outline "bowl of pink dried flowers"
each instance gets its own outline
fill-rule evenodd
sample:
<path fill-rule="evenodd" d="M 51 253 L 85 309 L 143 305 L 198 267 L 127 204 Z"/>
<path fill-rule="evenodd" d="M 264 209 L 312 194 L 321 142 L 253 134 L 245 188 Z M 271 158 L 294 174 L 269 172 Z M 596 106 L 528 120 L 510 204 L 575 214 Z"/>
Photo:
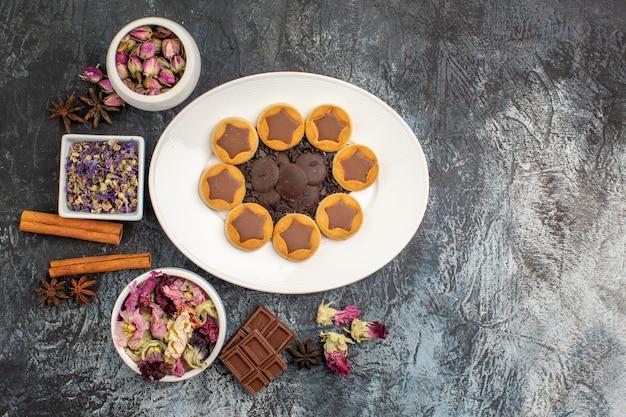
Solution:
<path fill-rule="evenodd" d="M 154 111 L 165 110 L 174 107 L 187 99 L 197 85 L 201 70 L 201 57 L 196 43 L 191 35 L 183 26 L 169 19 L 158 17 L 145 17 L 128 23 L 114 36 L 107 51 L 106 64 L 108 77 L 114 90 L 126 103 L 141 110 Z"/>
<path fill-rule="evenodd" d="M 223 346 L 226 332 L 226 315 L 224 306 L 218 294 L 212 286 L 200 276 L 188 270 L 172 267 L 166 267 L 149 271 L 137 277 L 125 287 L 117 299 L 112 311 L 111 322 L 111 331 L 115 349 L 124 362 L 146 381 L 176 382 L 196 376 L 214 362 Z"/>

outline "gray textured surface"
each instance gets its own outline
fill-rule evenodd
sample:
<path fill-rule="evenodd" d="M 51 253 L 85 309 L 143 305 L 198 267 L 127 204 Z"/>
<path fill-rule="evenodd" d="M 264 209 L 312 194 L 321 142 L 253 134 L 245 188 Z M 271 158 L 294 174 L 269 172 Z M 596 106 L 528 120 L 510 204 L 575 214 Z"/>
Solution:
<path fill-rule="evenodd" d="M 165 415 L 312 416 L 328 415 L 523 416 L 622 416 L 626 407 L 626 219 L 626 64 L 626 7 L 622 1 L 470 1 L 288 2 L 104 1 L 45 2 L 30 0 L 0 2 L 0 99 L 0 415 Z M 117 247 L 18 232 L 19 214 L 24 209 L 55 212 L 60 125 L 44 119 L 50 99 L 85 87 L 77 76 L 86 66 L 103 62 L 108 42 L 120 26 L 143 15 L 159 15 L 181 22 L 197 40 L 204 60 L 201 79 L 193 97 L 228 80 L 259 72 L 286 70 L 314 72 L 346 80 L 382 98 L 404 118 L 421 140 L 431 173 L 431 197 L 424 222 L 406 249 L 383 269 L 353 285 L 324 293 L 298 296 L 269 294 L 243 289 L 207 276 L 223 297 L 229 312 L 230 334 L 259 303 L 268 306 L 303 338 L 317 335 L 314 310 L 322 299 L 360 306 L 371 319 L 381 318 L 389 327 L 390 337 L 352 349 L 353 373 L 345 380 L 320 367 L 305 373 L 292 367 L 254 398 L 244 392 L 220 363 L 196 378 L 176 385 L 144 383 L 121 363 L 109 338 L 108 320 L 116 295 L 136 273 L 129 271 L 97 275 L 100 303 L 79 308 L 66 302 L 59 309 L 38 307 L 34 291 L 50 260 L 89 254 L 150 251 L 156 264 L 196 269 L 165 237 L 148 202 L 144 221 L 126 225 L 123 243 Z M 180 108 L 152 114 L 128 108 L 96 133 L 144 135 L 149 156 L 160 133 Z"/>

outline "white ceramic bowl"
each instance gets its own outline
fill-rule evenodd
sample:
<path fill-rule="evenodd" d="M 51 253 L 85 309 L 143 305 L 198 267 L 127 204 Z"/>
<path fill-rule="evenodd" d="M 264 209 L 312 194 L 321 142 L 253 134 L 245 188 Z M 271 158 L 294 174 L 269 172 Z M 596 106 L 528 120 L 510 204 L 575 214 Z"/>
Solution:
<path fill-rule="evenodd" d="M 219 327 L 218 338 L 213 348 L 205 362 L 208 366 L 216 360 L 223 346 L 225 338 L 227 326 L 226 313 L 222 300 L 212 285 L 210 284 L 200 276 L 188 270 L 174 267 L 166 267 L 162 268 L 157 268 L 142 274 L 137 277 L 127 285 L 118 297 L 112 311 L 111 320 L 111 335 L 114 340 L 115 325 L 118 320 L 121 309 L 130 292 L 130 287 L 133 282 L 139 284 L 148 279 L 153 271 L 163 273 L 173 277 L 179 277 L 184 278 L 198 285 L 208 296 L 214 302 L 218 315 L 218 325 Z M 203 371 L 206 367 L 193 369 L 186 372 L 180 377 L 172 375 L 167 375 L 158 381 L 165 382 L 172 382 L 181 381 L 197 375 Z M 126 365 L 130 367 L 135 373 L 141 375 L 138 364 L 130 358 L 123 348 L 118 346 L 113 342 L 117 352 Z"/>
<path fill-rule="evenodd" d="M 158 17 L 144 17 L 131 22 L 122 28 L 111 40 L 106 57 L 106 63 L 107 75 L 111 82 L 113 88 L 126 103 L 141 110 L 152 111 L 160 111 L 174 107 L 186 100 L 196 87 L 201 71 L 201 57 L 196 42 L 187 30 L 179 24 L 169 19 Z M 182 43 L 186 56 L 186 67 L 181 78 L 171 89 L 164 93 L 156 95 L 144 95 L 134 92 L 126 86 L 116 70 L 116 52 L 121 40 L 132 30 L 143 25 L 154 26 L 162 26 L 172 31 Z"/>
<path fill-rule="evenodd" d="M 136 221 L 141 220 L 143 213 L 143 205 L 145 190 L 145 143 L 143 137 L 137 136 L 99 135 L 77 134 L 66 134 L 62 136 L 61 143 L 59 175 L 58 210 L 59 217 L 69 218 L 92 219 L 115 221 Z M 134 148 L 137 153 L 138 163 L 138 171 L 137 175 L 138 185 L 137 193 L 138 203 L 135 211 L 127 213 L 93 213 L 85 211 L 74 211 L 67 207 L 67 199 L 66 185 L 68 174 L 66 168 L 66 164 L 71 145 L 77 142 L 106 142 L 113 139 L 119 143 L 134 141 Z"/>

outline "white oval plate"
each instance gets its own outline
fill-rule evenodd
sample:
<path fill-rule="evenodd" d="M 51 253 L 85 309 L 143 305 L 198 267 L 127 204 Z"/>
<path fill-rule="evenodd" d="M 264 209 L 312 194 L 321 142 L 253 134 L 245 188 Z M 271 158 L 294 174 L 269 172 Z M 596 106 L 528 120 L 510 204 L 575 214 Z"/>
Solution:
<path fill-rule="evenodd" d="M 420 224 L 426 209 L 429 191 L 428 168 L 422 148 L 411 129 L 395 111 L 375 96 L 356 86 L 333 78 L 309 73 L 276 72 L 253 75 L 230 81 L 203 94 L 183 109 L 166 128 L 159 139 L 152 156 L 149 173 L 149 192 L 155 213 L 163 229 L 171 241 L 187 258 L 212 275 L 239 286 L 266 292 L 295 294 L 325 291 L 353 283 L 375 272 L 394 258 L 412 238 Z M 377 181 L 367 189 L 351 193 L 360 203 L 364 212 L 364 222 L 358 233 L 343 242 L 323 238 L 318 252 L 307 260 L 300 262 L 288 261 L 277 254 L 270 242 L 258 250 L 250 252 L 241 251 L 230 244 L 224 234 L 225 212 L 213 211 L 204 204 L 198 193 L 198 183 L 202 173 L 209 166 L 219 162 L 212 152 L 209 137 L 215 125 L 225 117 L 240 116 L 255 124 L 259 113 L 269 105 L 281 102 L 293 105 L 306 117 L 316 106 L 328 103 L 343 107 L 351 115 L 353 127 L 352 142 L 369 146 L 376 154 L 381 168 Z"/>

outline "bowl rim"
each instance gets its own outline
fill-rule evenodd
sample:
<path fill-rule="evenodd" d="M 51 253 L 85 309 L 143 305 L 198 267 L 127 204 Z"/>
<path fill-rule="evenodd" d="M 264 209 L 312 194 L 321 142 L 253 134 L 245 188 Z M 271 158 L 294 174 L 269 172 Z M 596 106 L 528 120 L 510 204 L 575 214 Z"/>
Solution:
<path fill-rule="evenodd" d="M 185 380 L 199 374 L 210 366 L 217 358 L 224 344 L 226 335 L 227 325 L 226 314 L 224 304 L 219 295 L 212 285 L 199 275 L 189 270 L 177 267 L 162 267 L 160 268 L 153 268 L 137 276 L 127 284 L 118 296 L 111 313 L 110 325 L 111 339 L 114 347 L 116 351 L 125 364 L 136 373 L 141 375 L 138 364 L 127 355 L 123 348 L 116 345 L 114 339 L 115 325 L 123 304 L 130 292 L 130 286 L 134 283 L 140 284 L 149 278 L 153 272 L 164 273 L 171 276 L 184 278 L 194 283 L 204 290 L 207 295 L 213 300 L 218 314 L 218 338 L 210 354 L 204 362 L 208 365 L 204 368 L 197 368 L 186 372 L 180 377 L 172 375 L 167 375 L 158 381 L 161 382 L 176 382 Z"/>
<path fill-rule="evenodd" d="M 58 193 L 58 204 L 57 211 L 59 216 L 65 218 L 92 219 L 105 220 L 138 221 L 142 219 L 143 215 L 145 188 L 145 141 L 143 137 L 135 135 L 78 134 L 74 133 L 70 134 L 65 134 L 61 137 L 60 150 L 59 176 Z M 111 140 L 115 140 L 119 142 L 127 142 L 131 140 L 135 141 L 139 166 L 137 176 L 138 185 L 137 194 L 138 201 L 137 210 L 131 213 L 95 213 L 75 211 L 70 210 L 65 203 L 67 200 L 65 186 L 67 178 L 67 173 L 65 166 L 70 146 L 74 143 L 83 141 L 88 142 L 104 142 Z"/>
<path fill-rule="evenodd" d="M 116 33 L 110 42 L 105 60 L 107 75 L 116 93 L 126 102 L 132 106 L 143 110 L 154 111 L 169 109 L 183 102 L 191 94 L 198 82 L 201 70 L 201 59 L 197 44 L 191 34 L 180 24 L 167 18 L 156 16 L 147 16 L 129 22 Z M 165 93 L 156 95 L 143 95 L 130 90 L 119 76 L 116 69 L 116 58 L 117 48 L 122 38 L 132 30 L 142 25 L 162 26 L 171 30 L 183 44 L 186 56 L 186 68 L 179 81 Z"/>

